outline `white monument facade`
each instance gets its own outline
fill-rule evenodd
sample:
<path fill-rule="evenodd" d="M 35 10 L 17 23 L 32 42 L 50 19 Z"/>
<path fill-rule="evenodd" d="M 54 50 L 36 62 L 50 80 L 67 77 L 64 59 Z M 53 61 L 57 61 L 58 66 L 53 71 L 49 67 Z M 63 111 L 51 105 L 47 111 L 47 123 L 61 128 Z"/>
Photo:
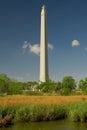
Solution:
<path fill-rule="evenodd" d="M 48 72 L 48 48 L 47 33 L 47 16 L 46 9 L 45 5 L 42 6 L 41 15 L 41 25 L 40 40 L 40 82 L 45 82 L 49 79 Z"/>

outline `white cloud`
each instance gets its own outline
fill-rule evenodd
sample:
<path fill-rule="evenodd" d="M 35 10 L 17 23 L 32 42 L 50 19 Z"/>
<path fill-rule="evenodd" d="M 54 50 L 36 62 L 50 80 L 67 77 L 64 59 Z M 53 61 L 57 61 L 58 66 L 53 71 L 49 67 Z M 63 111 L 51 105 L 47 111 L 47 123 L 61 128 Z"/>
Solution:
<path fill-rule="evenodd" d="M 27 48 L 29 48 L 29 43 L 26 41 L 25 40 L 22 46 L 23 54 L 25 53 Z"/>
<path fill-rule="evenodd" d="M 48 43 L 48 49 L 49 49 L 53 50 L 54 48 L 54 46 L 52 44 Z"/>
<path fill-rule="evenodd" d="M 24 41 L 24 43 L 22 47 L 24 49 L 28 48 L 29 47 L 29 43 L 26 42 L 28 41 Z"/>
<path fill-rule="evenodd" d="M 72 43 L 72 47 L 75 47 L 80 45 L 80 42 L 77 40 L 73 40 Z"/>
<path fill-rule="evenodd" d="M 26 49 L 29 49 L 29 52 L 34 54 L 39 55 L 40 53 L 40 46 L 41 45 L 37 44 L 32 45 L 26 41 L 24 41 L 24 43 L 22 47 L 23 51 L 23 55 L 26 51 Z M 48 49 L 53 50 L 54 46 L 52 44 L 48 44 Z"/>
<path fill-rule="evenodd" d="M 35 44 L 33 45 L 29 44 L 29 49 L 30 53 L 35 53 L 33 54 L 39 55 L 40 51 L 40 47 L 39 44 Z"/>

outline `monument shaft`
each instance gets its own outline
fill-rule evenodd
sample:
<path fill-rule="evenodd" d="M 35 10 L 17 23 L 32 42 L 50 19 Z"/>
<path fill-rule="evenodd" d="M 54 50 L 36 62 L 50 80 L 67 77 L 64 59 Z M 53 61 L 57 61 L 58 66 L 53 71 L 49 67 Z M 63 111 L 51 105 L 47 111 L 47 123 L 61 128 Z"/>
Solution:
<path fill-rule="evenodd" d="M 40 81 L 42 82 L 46 82 L 48 79 L 48 49 L 47 34 L 47 19 L 46 8 L 47 7 L 43 6 L 41 12 L 41 29 L 40 44 Z"/>

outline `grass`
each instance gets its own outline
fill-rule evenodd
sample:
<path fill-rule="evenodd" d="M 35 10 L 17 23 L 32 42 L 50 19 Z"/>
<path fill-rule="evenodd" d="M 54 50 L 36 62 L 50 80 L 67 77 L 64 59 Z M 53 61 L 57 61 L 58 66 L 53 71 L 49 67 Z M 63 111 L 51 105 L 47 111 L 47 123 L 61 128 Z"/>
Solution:
<path fill-rule="evenodd" d="M 68 119 L 75 122 L 87 122 L 87 103 L 74 103 L 76 104 L 64 105 L 57 105 L 53 104 L 47 105 L 42 104 L 44 105 L 39 104 L 33 105 L 24 105 L 14 106 L 8 105 L 4 106 L 0 106 L 0 127 L 4 127 L 5 126 L 13 124 L 11 123 L 20 122 L 29 122 L 34 121 L 32 122 L 46 121 L 50 121 L 64 119 Z"/>
<path fill-rule="evenodd" d="M 49 121 L 53 120 L 66 119 L 66 118 L 72 121 L 87 122 L 87 96 L 82 96 L 84 95 L 78 96 L 24 96 L 17 95 L 13 96 L 8 96 L 0 97 L 0 126 L 4 126 L 8 124 L 15 123 L 15 121 L 17 122 L 21 122 L 38 121 Z"/>
<path fill-rule="evenodd" d="M 43 93 L 38 91 L 32 91 L 28 90 L 24 92 L 24 95 L 33 96 L 43 96 Z"/>
<path fill-rule="evenodd" d="M 75 103 L 82 102 L 84 102 L 82 101 L 87 102 L 87 96 L 82 95 L 78 96 L 80 95 L 76 96 L 72 95 L 74 96 L 31 96 L 17 95 L 13 95 L 11 96 L 6 96 L 0 97 L 0 105 L 24 105 L 28 104 L 26 105 L 35 104 L 33 105 L 38 104 L 46 104 L 44 105 L 48 104 L 46 105 L 50 104 L 65 105 Z"/>
<path fill-rule="evenodd" d="M 64 119 L 66 116 L 66 112 L 65 107 L 61 106 L 51 105 L 31 105 L 29 106 L 24 106 L 19 108 L 16 113 L 16 119 L 21 122 L 37 121 L 48 121 L 60 119 Z"/>
<path fill-rule="evenodd" d="M 68 110 L 69 114 L 68 112 L 68 118 L 73 121 L 78 122 L 87 122 L 87 103 L 86 103 L 82 102 L 84 103 L 79 103 L 73 104 L 69 106 L 68 105 Z"/>
<path fill-rule="evenodd" d="M 0 106 L 0 127 L 3 127 L 11 125 L 13 120 L 15 116 L 16 109 L 16 105 L 15 107 L 13 106 L 5 105 L 7 106 Z"/>
<path fill-rule="evenodd" d="M 0 109 L 0 126 L 3 126 L 9 123 L 8 122 L 11 124 L 13 121 L 13 123 L 16 122 L 27 122 L 31 121 L 35 122 L 40 121 L 48 121 L 61 119 L 65 119 L 67 114 L 66 112 L 67 112 L 66 108 L 65 106 L 51 105 L 31 105 L 15 106 L 16 107 L 11 106 L 7 105 L 9 106 L 1 106 Z M 6 121 L 7 119 L 7 123 Z"/>

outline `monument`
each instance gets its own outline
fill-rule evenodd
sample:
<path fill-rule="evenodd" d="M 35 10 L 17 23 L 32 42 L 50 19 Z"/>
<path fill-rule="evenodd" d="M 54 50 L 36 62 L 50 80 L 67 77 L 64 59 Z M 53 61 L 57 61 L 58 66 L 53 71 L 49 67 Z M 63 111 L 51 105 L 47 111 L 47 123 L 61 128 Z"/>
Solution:
<path fill-rule="evenodd" d="M 44 5 L 42 6 L 41 15 L 41 25 L 40 40 L 40 82 L 45 82 L 49 79 L 48 72 L 48 48 L 47 33 L 47 19 L 46 6 Z"/>

